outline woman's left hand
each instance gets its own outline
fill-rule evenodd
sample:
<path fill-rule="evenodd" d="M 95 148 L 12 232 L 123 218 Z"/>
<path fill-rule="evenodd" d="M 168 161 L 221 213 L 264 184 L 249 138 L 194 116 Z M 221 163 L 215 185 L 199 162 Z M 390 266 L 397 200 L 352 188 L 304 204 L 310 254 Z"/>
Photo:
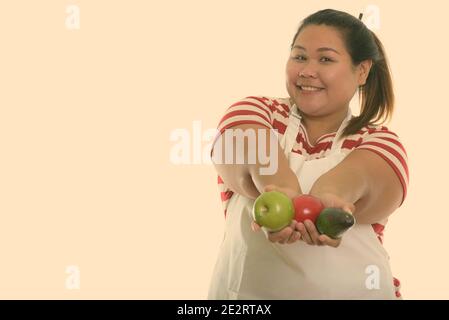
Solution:
<path fill-rule="evenodd" d="M 299 231 L 301 235 L 301 239 L 307 243 L 311 245 L 327 245 L 335 248 L 339 246 L 341 242 L 342 238 L 333 239 L 326 235 L 320 234 L 316 228 L 315 224 L 310 220 L 305 220 L 304 223 L 297 222 L 295 229 Z M 325 208 L 330 207 L 336 208 L 340 208 L 352 214 L 355 210 L 354 204 L 348 202 L 334 194 L 330 193 L 324 193 L 320 194 L 312 194 L 322 202 Z"/>
<path fill-rule="evenodd" d="M 334 239 L 329 237 L 329 236 L 319 233 L 314 223 L 310 220 L 303 221 L 304 223 L 293 220 L 291 225 L 278 232 L 268 233 L 268 239 L 272 242 L 277 242 L 283 244 L 290 244 L 295 242 L 301 240 L 310 245 L 317 245 L 321 246 L 325 245 L 337 248 L 341 242 L 342 238 Z M 355 210 L 355 207 L 352 203 L 348 202 L 336 195 L 331 193 L 323 193 L 319 194 L 312 194 L 321 201 L 324 207 L 329 207 L 340 208 L 352 214 Z M 292 199 L 298 195 L 300 195 L 292 190 L 283 188 L 273 185 L 269 185 L 264 190 L 264 192 L 276 190 L 282 192 Z M 260 231 L 261 227 L 254 221 L 252 221 L 251 226 L 254 232 Z"/>
<path fill-rule="evenodd" d="M 341 238 L 333 239 L 326 235 L 319 233 L 316 227 L 312 221 L 307 219 L 303 222 L 305 223 L 299 222 L 296 223 L 296 230 L 298 230 L 301 235 L 301 239 L 305 242 L 310 245 L 316 245 L 321 246 L 325 245 L 330 246 L 335 248 L 339 246 L 341 242 Z"/>

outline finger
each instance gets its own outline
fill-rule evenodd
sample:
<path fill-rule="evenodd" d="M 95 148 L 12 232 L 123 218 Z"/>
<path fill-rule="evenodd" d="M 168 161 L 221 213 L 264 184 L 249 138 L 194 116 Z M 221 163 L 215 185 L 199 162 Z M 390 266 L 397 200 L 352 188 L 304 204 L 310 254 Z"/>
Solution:
<path fill-rule="evenodd" d="M 290 239 L 291 235 L 295 229 L 296 221 L 292 221 L 292 223 L 288 226 L 277 232 L 273 232 L 269 233 L 269 235 L 268 239 L 272 242 L 278 242 L 282 244 L 284 244 Z"/>
<path fill-rule="evenodd" d="M 297 223 L 298 222 L 294 219 L 291 221 L 290 228 L 292 228 L 292 230 L 295 230 Z"/>
<path fill-rule="evenodd" d="M 286 244 L 287 240 L 288 242 L 288 237 L 287 239 L 285 238 L 282 239 L 277 242 L 280 244 Z"/>
<path fill-rule="evenodd" d="M 298 223 L 296 228 L 300 233 L 303 240 L 307 243 L 311 245 L 313 245 L 314 244 L 311 238 L 306 229 L 305 225 L 302 223 Z"/>
<path fill-rule="evenodd" d="M 269 233 L 268 239 L 272 242 L 278 242 L 282 243 L 283 240 L 284 242 L 288 240 L 290 236 L 293 231 L 293 229 L 289 227 L 286 227 L 280 231 L 276 232 Z"/>
<path fill-rule="evenodd" d="M 298 194 L 297 192 L 292 189 L 282 187 L 272 184 L 265 186 L 263 190 L 265 191 L 263 192 L 276 191 L 277 191 L 282 193 L 286 195 L 290 198 L 293 198 L 297 196 Z"/>
<path fill-rule="evenodd" d="M 290 225 L 289 227 L 291 228 L 292 232 L 289 237 L 286 241 L 285 243 L 286 243 L 290 244 L 296 242 L 299 238 L 297 234 L 296 236 L 297 231 L 295 231 L 296 222 L 297 221 L 293 220 Z"/>
<path fill-rule="evenodd" d="M 323 242 L 319 239 L 320 235 L 316 228 L 314 224 L 311 220 L 305 220 L 304 224 L 308 233 L 314 244 L 319 245 L 323 245 Z"/>
<path fill-rule="evenodd" d="M 279 242 L 280 244 L 284 244 L 288 243 L 289 239 L 293 236 L 294 232 L 294 229 L 293 229 L 289 227 L 286 227 L 288 228 L 284 228 L 288 230 L 289 231 L 285 233 L 283 237 Z"/>
<path fill-rule="evenodd" d="M 277 186 L 273 184 L 268 184 L 270 185 L 266 185 L 263 190 L 265 192 L 273 191 L 277 191 L 278 189 L 278 187 Z"/>
<path fill-rule="evenodd" d="M 350 204 L 345 206 L 344 205 L 343 210 L 351 214 L 353 214 L 353 213 L 355 210 L 355 206 L 352 204 Z"/>
<path fill-rule="evenodd" d="M 330 246 L 336 248 L 340 245 L 341 241 L 341 238 L 335 239 L 333 239 L 329 237 L 326 235 L 320 235 L 320 241 L 322 241 L 322 243 L 328 246 Z"/>
<path fill-rule="evenodd" d="M 301 234 L 297 231 L 293 231 L 292 234 L 287 242 L 289 244 L 293 243 L 297 241 L 301 238 Z"/>
<path fill-rule="evenodd" d="M 251 229 L 255 232 L 257 232 L 261 230 L 261 226 L 254 221 L 252 221 L 251 224 Z"/>

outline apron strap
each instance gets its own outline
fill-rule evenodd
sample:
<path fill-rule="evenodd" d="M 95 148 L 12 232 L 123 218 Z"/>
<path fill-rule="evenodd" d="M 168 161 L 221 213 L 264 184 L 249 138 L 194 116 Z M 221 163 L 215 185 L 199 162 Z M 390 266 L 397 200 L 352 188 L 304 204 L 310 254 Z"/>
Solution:
<path fill-rule="evenodd" d="M 289 155 L 296 141 L 297 136 L 300 129 L 301 120 L 302 118 L 296 105 L 297 104 L 293 104 L 290 110 L 287 127 L 283 137 L 281 141 L 281 145 L 284 149 L 284 153 L 288 159 Z M 331 153 L 338 152 L 340 149 L 344 139 L 341 139 L 341 136 L 347 124 L 352 118 L 352 113 L 351 108 L 348 108 L 347 114 L 335 136 L 333 144 L 331 149 Z"/>
<path fill-rule="evenodd" d="M 288 159 L 289 155 L 296 141 L 297 136 L 300 129 L 300 124 L 302 118 L 297 108 L 296 104 L 293 104 L 290 110 L 287 127 L 281 142 L 281 144 L 284 149 L 285 154 Z"/>
<path fill-rule="evenodd" d="M 337 152 L 340 150 L 343 143 L 344 139 L 341 139 L 341 136 L 343 132 L 346 127 L 347 123 L 351 120 L 352 116 L 352 113 L 351 108 L 348 108 L 348 112 L 345 119 L 343 121 L 334 138 L 331 150 L 330 154 L 331 153 Z"/>

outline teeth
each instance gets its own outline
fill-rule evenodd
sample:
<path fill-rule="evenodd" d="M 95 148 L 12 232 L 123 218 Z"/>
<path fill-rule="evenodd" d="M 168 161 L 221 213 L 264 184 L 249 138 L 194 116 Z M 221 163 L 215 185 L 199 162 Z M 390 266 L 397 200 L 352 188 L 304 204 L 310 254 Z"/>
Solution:
<path fill-rule="evenodd" d="M 305 86 L 300 86 L 301 89 L 307 91 L 318 91 L 322 89 L 320 88 Z"/>

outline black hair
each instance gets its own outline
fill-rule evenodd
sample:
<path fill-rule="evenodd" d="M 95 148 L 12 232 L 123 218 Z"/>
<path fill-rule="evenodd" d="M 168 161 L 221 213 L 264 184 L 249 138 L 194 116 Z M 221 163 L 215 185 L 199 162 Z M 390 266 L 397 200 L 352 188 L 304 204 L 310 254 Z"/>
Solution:
<path fill-rule="evenodd" d="M 343 137 L 357 132 L 366 125 L 377 125 L 383 123 L 392 116 L 394 105 L 394 95 L 392 81 L 388 64 L 385 54 L 384 47 L 374 32 L 367 28 L 363 22 L 355 17 L 345 12 L 332 9 L 324 9 L 310 15 L 302 21 L 293 39 L 291 46 L 292 49 L 299 33 L 306 27 L 310 25 L 324 25 L 332 27 L 338 30 L 342 36 L 343 41 L 350 56 L 354 67 L 366 60 L 372 60 L 373 63 L 368 76 L 364 85 L 359 87 L 359 96 L 361 103 L 360 115 L 352 119 L 348 124 L 343 133 Z"/>

